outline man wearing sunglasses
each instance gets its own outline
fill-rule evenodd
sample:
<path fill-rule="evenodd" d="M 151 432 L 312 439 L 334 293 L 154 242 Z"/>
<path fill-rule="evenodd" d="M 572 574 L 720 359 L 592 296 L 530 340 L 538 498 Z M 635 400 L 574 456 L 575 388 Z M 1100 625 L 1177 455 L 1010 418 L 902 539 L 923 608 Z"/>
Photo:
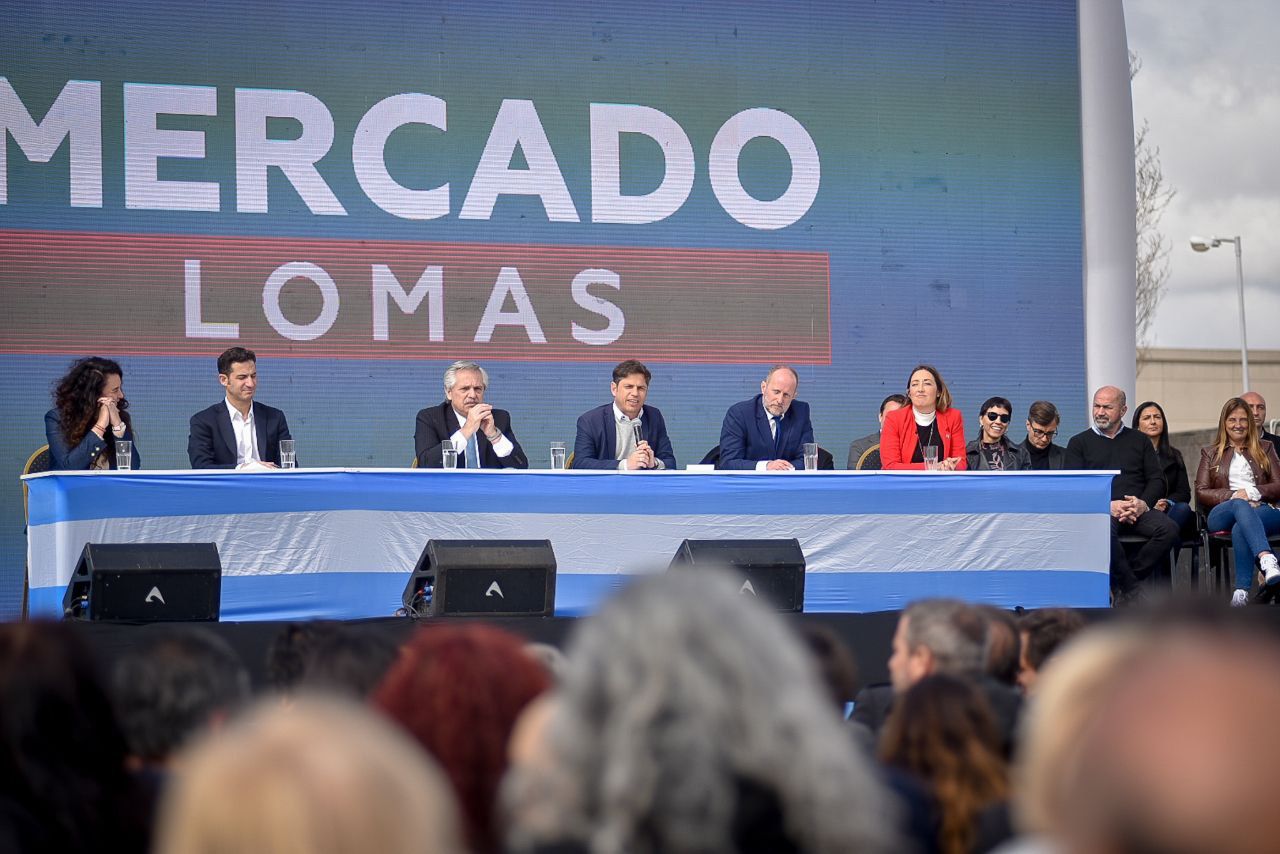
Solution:
<path fill-rule="evenodd" d="M 1055 405 L 1048 401 L 1036 401 L 1030 406 L 1026 422 L 1027 436 L 1021 446 L 1027 451 L 1032 470 L 1062 470 L 1065 465 L 1065 448 L 1056 445 L 1053 441 L 1057 434 L 1060 421 L 1060 415 Z"/>
<path fill-rule="evenodd" d="M 1004 397 L 992 397 L 981 406 L 979 422 L 979 437 L 968 443 L 966 449 L 968 470 L 1003 471 L 1030 470 L 1031 464 L 1028 453 L 1021 445 L 1011 443 L 1008 439 L 1007 432 L 1011 420 L 1012 404 Z"/>

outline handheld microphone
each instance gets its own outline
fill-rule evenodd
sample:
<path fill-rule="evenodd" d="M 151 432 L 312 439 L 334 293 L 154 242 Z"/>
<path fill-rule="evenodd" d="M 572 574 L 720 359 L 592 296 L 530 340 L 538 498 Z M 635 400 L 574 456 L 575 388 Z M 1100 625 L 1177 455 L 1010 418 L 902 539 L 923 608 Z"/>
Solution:
<path fill-rule="evenodd" d="M 643 440 L 641 421 L 638 419 L 632 419 L 631 425 L 636 446 L 638 446 Z"/>

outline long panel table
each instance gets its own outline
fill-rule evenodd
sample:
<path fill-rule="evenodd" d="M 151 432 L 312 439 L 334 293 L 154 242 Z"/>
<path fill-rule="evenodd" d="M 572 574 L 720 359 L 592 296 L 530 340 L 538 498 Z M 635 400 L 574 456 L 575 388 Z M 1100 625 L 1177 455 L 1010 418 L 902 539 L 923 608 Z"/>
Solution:
<path fill-rule="evenodd" d="M 215 542 L 223 564 L 222 620 L 348 619 L 393 615 L 409 573 L 429 539 L 550 539 L 558 562 L 556 614 L 586 614 L 633 573 L 663 571 L 683 539 L 798 538 L 807 559 L 805 609 L 818 612 L 862 612 L 897 609 L 922 596 L 950 595 L 997 605 L 1099 607 L 1108 602 L 1110 472 L 828 472 L 756 473 L 304 469 L 280 472 L 164 471 L 47 473 L 25 477 L 29 490 L 28 563 L 32 614 L 60 615 L 62 593 L 85 543 Z"/>

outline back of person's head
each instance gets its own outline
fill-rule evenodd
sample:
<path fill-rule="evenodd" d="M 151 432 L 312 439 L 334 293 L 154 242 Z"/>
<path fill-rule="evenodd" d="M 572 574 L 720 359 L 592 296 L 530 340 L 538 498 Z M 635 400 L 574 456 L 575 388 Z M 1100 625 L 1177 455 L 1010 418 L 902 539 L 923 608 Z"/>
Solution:
<path fill-rule="evenodd" d="M 1078 741 L 1078 769 L 1066 800 L 1068 822 L 1062 839 L 1068 852 L 1101 851 L 1129 854 L 1176 852 L 1183 854 L 1258 854 L 1275 851 L 1280 833 L 1280 812 L 1274 808 L 1275 793 L 1280 790 L 1280 743 L 1270 735 L 1280 714 L 1280 647 L 1274 637 L 1238 623 L 1216 627 L 1193 624 L 1157 629 L 1146 648 L 1134 658 L 1096 710 Z"/>
<path fill-rule="evenodd" d="M 946 852 L 969 852 L 974 835 L 974 821 L 982 809 L 1005 799 L 1008 794 L 1008 774 L 1001 752 L 1001 741 L 990 708 L 980 690 L 968 680 L 943 674 L 924 677 L 897 699 L 881 736 L 879 752 L 883 761 L 912 774 L 929 785 L 941 813 L 940 848 Z"/>
<path fill-rule="evenodd" d="M 339 631 L 321 634 L 302 654 L 302 670 L 294 684 L 295 690 L 312 692 L 335 693 L 356 700 L 364 700 L 371 695 L 397 658 L 398 648 L 390 639 L 371 629 L 348 628 L 344 626 Z"/>
<path fill-rule="evenodd" d="M 121 724 L 133 757 L 147 763 L 163 763 L 191 737 L 233 713 L 249 696 L 249 675 L 240 658 L 223 639 L 203 628 L 185 626 L 159 628 L 117 662 L 113 676 L 113 692 Z"/>
<path fill-rule="evenodd" d="M 976 606 L 979 614 L 987 621 L 984 662 L 984 674 L 1010 686 L 1016 685 L 1020 668 L 1021 648 L 1021 636 L 1016 618 L 1007 610 L 989 605 Z"/>
<path fill-rule="evenodd" d="M 823 624 L 805 623 L 799 626 L 799 634 L 812 655 L 822 682 L 838 711 L 843 715 L 846 706 L 853 701 L 858 689 L 858 667 L 855 655 L 835 631 Z"/>
<path fill-rule="evenodd" d="M 906 642 L 911 649 L 923 647 L 932 654 L 934 665 L 933 672 L 968 677 L 980 676 L 984 670 L 987 621 L 973 606 L 959 600 L 940 598 L 916 600 L 904 610 L 903 617 L 906 621 Z"/>
<path fill-rule="evenodd" d="M 90 652 L 70 627 L 59 623 L 0 623 L 0 801 L 4 801 L 4 818 L 31 828 L 41 841 L 29 840 L 31 849 L 64 852 L 100 851 L 104 839 L 111 839 L 122 850 L 143 850 L 147 844 L 147 804 L 126 769 L 126 744 L 104 686 L 92 664 Z"/>
<path fill-rule="evenodd" d="M 374 694 L 373 703 L 397 722 L 437 760 L 453 785 L 462 810 L 470 846 L 477 853 L 499 849 L 493 812 L 499 785 L 507 766 L 507 742 L 517 719 L 526 706 L 551 686 L 550 677 L 540 663 L 525 651 L 523 639 L 484 624 L 425 626 L 408 642 Z"/>
<path fill-rule="evenodd" d="M 1018 682 L 1027 693 L 1032 691 L 1039 673 L 1044 667 L 1049 658 L 1067 641 L 1084 627 L 1084 620 L 1079 612 L 1068 608 L 1046 608 L 1028 612 L 1023 615 L 1019 623 L 1019 630 L 1022 637 L 1022 656 Z"/>
<path fill-rule="evenodd" d="M 568 650 L 568 665 L 547 723 L 542 763 L 514 769 L 506 800 L 514 824 L 509 838 L 515 851 L 531 848 L 556 833 L 592 852 L 804 851 L 813 853 L 894 850 L 894 811 L 832 706 L 808 653 L 779 617 L 737 591 L 742 581 L 726 571 L 706 567 L 637 578 L 577 629 Z"/>
<path fill-rule="evenodd" d="M 326 639 L 343 634 L 344 630 L 341 624 L 333 621 L 317 620 L 303 623 L 289 624 L 281 629 L 271 641 L 266 654 L 266 666 L 268 681 L 276 691 L 291 692 L 302 679 L 314 648 Z"/>
<path fill-rule="evenodd" d="M 438 770 L 416 745 L 376 714 L 337 698 L 302 697 L 289 706 L 267 704 L 191 748 L 181 759 L 183 772 L 175 777 L 165 797 L 157 830 L 156 854 L 365 854 L 449 854 L 462 850 L 452 794 Z"/>

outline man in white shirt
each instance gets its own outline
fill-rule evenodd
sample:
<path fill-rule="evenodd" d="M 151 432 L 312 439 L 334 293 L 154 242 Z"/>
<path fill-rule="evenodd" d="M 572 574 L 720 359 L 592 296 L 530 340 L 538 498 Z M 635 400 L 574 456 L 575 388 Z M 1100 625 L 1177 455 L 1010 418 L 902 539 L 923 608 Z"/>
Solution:
<path fill-rule="evenodd" d="M 242 347 L 232 347 L 218 357 L 218 378 L 225 391 L 224 400 L 191 416 L 188 446 L 189 460 L 193 469 L 252 467 L 256 465 L 279 467 L 279 442 L 292 439 L 283 411 L 254 401 L 257 385 L 256 354 Z"/>
<path fill-rule="evenodd" d="M 528 461 L 514 434 L 509 413 L 484 402 L 489 382 L 487 372 L 479 365 L 470 361 L 455 361 L 446 371 L 444 377 L 445 402 L 420 410 L 416 416 L 415 451 L 418 467 L 443 468 L 443 450 L 450 446 L 458 453 L 458 468 L 528 468 Z"/>

